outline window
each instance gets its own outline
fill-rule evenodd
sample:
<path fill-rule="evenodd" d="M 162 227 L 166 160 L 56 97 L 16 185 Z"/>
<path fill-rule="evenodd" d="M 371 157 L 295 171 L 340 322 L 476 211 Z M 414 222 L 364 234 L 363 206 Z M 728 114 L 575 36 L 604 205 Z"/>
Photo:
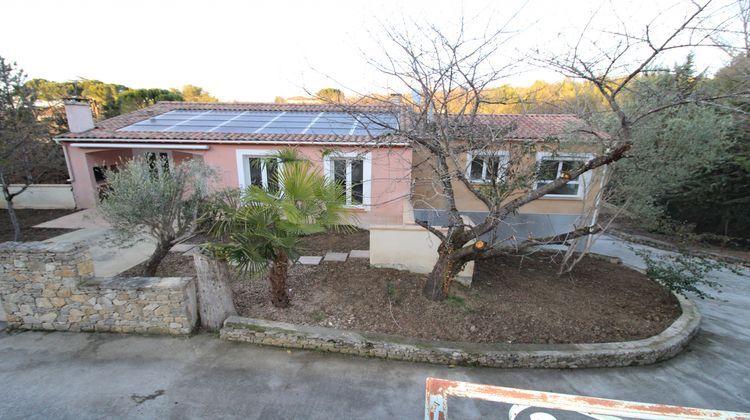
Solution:
<path fill-rule="evenodd" d="M 276 192 L 280 189 L 278 183 L 277 176 L 278 172 L 282 165 L 279 159 L 272 158 L 279 153 L 275 150 L 237 150 L 236 153 L 239 186 L 242 189 L 252 185 L 258 186 L 272 192 Z"/>
<path fill-rule="evenodd" d="M 561 177 L 564 173 L 572 171 L 592 157 L 588 155 L 559 155 L 555 156 L 549 153 L 540 153 L 538 156 L 536 180 L 535 187 L 539 188 Z M 585 185 L 589 180 L 590 176 L 589 172 L 569 182 L 551 193 L 545 195 L 545 197 L 565 197 L 582 198 L 584 193 Z"/>
<path fill-rule="evenodd" d="M 253 185 L 261 187 L 271 192 L 275 192 L 279 190 L 277 175 L 281 163 L 277 160 L 272 158 L 248 157 L 247 162 L 248 173 L 249 177 L 245 180 L 249 181 L 246 185 Z"/>
<path fill-rule="evenodd" d="M 493 180 L 498 181 L 502 181 L 507 170 L 509 159 L 509 152 L 499 151 L 494 152 L 484 151 L 482 152 L 469 152 L 467 160 L 468 164 L 466 177 L 473 183 L 489 183 Z"/>
<path fill-rule="evenodd" d="M 117 171 L 117 165 L 110 165 L 108 168 L 105 164 L 101 166 L 97 166 L 93 167 L 94 178 L 97 183 L 102 183 L 106 182 L 106 170 L 113 171 Z"/>
<path fill-rule="evenodd" d="M 337 159 L 332 159 L 333 167 L 333 179 L 337 182 L 341 183 L 345 188 L 347 205 L 363 205 L 363 161 L 360 159 Z"/>
<path fill-rule="evenodd" d="M 324 158 L 324 168 L 326 176 L 344 186 L 346 194 L 346 204 L 350 206 L 367 208 L 370 204 L 370 198 L 371 166 L 370 153 L 360 155 L 355 153 L 332 153 Z"/>
<path fill-rule="evenodd" d="M 160 168 L 165 172 L 169 172 L 170 168 L 170 161 L 168 153 L 164 152 L 147 152 L 146 156 L 152 171 L 156 171 Z"/>
<path fill-rule="evenodd" d="M 134 154 L 144 156 L 148 162 L 151 168 L 151 170 L 155 172 L 160 170 L 169 172 L 173 165 L 173 157 L 171 151 L 164 151 L 145 149 L 134 149 Z"/>

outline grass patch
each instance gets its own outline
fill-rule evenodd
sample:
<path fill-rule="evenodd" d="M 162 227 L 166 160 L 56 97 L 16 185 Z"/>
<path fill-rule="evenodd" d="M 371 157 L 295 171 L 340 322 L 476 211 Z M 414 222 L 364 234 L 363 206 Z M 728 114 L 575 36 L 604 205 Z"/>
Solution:
<path fill-rule="evenodd" d="M 314 322 L 318 322 L 318 323 L 324 320 L 327 316 L 327 314 L 322 311 L 316 311 L 311 314 L 311 318 Z"/>

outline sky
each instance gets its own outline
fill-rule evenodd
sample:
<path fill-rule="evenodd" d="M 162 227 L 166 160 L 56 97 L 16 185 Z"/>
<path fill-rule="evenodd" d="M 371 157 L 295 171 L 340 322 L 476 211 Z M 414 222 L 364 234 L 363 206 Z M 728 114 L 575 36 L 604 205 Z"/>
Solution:
<path fill-rule="evenodd" d="M 370 1 L 287 1 L 281 0 L 259 1 L 199 0 L 166 1 L 4 0 L 0 4 L 0 56 L 18 63 L 30 77 L 59 81 L 86 78 L 121 84 L 134 88 L 168 88 L 191 84 L 201 86 L 223 101 L 273 101 L 276 96 L 288 97 L 314 92 L 323 87 L 343 88 L 345 92 L 381 92 L 387 89 L 402 89 L 398 83 L 376 71 L 367 61 L 382 59 L 384 26 L 407 30 L 427 24 L 435 25 L 449 33 L 456 30 L 462 16 L 471 32 L 503 27 L 512 32 L 496 59 L 499 66 L 509 62 L 518 63 L 521 57 L 538 48 L 548 53 L 563 51 L 575 42 L 582 29 L 589 23 L 589 33 L 608 41 L 605 31 L 623 22 L 640 30 L 662 11 L 653 27 L 668 27 L 681 19 L 690 7 L 689 2 L 677 0 L 624 1 L 620 0 L 556 1 L 535 0 L 471 1 L 445 0 L 415 1 L 374 0 Z M 537 80 L 559 80 L 562 76 L 549 70 L 523 62 L 501 82 L 522 86 Z M 717 50 L 702 49 L 695 51 L 698 68 L 714 71 L 727 61 L 727 55 Z M 664 61 L 680 61 L 688 51 L 676 51 Z"/>

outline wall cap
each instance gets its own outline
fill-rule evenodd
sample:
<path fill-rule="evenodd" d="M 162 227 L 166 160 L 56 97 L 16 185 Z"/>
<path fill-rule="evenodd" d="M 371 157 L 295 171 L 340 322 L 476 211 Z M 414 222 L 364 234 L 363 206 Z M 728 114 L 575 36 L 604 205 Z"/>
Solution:
<path fill-rule="evenodd" d="M 382 334 L 294 324 L 233 316 L 226 320 L 220 334 L 222 339 L 233 341 L 246 341 L 259 344 L 290 348 L 300 348 L 378 357 L 399 360 L 419 361 L 441 364 L 454 364 L 492 367 L 569 368 L 613 367 L 651 364 L 671 358 L 679 353 L 699 331 L 701 316 L 696 305 L 691 301 L 681 296 L 677 297 L 683 312 L 672 324 L 659 334 L 645 339 L 622 342 L 576 344 L 532 344 L 476 343 L 432 341 Z"/>
<path fill-rule="evenodd" d="M 102 289 L 125 290 L 165 289 L 172 290 L 182 290 L 193 281 L 193 277 L 107 277 L 105 278 L 94 278 L 80 283 L 79 286 L 84 287 L 89 287 Z"/>

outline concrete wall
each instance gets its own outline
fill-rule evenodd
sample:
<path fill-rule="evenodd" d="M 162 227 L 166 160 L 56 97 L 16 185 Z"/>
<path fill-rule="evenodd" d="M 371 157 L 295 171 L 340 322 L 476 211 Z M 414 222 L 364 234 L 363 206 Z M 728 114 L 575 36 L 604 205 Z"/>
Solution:
<path fill-rule="evenodd" d="M 393 268 L 418 273 L 430 273 L 438 258 L 437 249 L 441 241 L 433 234 L 422 227 L 414 224 L 405 224 L 403 225 L 376 225 L 370 226 L 370 262 L 371 266 Z M 458 281 L 464 284 L 470 284 L 474 271 L 474 262 L 470 261 L 457 276 Z"/>
<path fill-rule="evenodd" d="M 192 278 L 93 278 L 93 262 L 88 250 L 77 244 L 52 244 L 41 242 L 19 243 L 7 242 L 0 245 L 0 294 L 9 327 L 36 330 L 83 331 L 101 331 L 126 333 L 189 334 L 197 323 L 197 308 L 195 282 Z"/>
<path fill-rule="evenodd" d="M 20 209 L 75 209 L 75 202 L 71 184 L 32 184 L 25 191 L 16 197 L 13 201 L 14 207 Z M 10 189 L 11 193 L 17 192 L 23 185 L 19 185 L 11 184 Z M 0 199 L 0 208 L 6 208 L 6 202 Z"/>
<path fill-rule="evenodd" d="M 403 216 L 404 224 L 396 225 L 370 225 L 370 261 L 373 266 L 399 269 L 417 273 L 430 273 L 438 257 L 437 249 L 440 244 L 440 239 L 422 227 L 414 223 L 414 219 L 428 222 L 433 227 L 446 226 L 448 219 L 447 212 L 431 210 L 413 210 L 406 208 Z M 571 231 L 579 217 L 578 215 L 559 214 L 518 214 L 509 217 L 496 229 L 494 239 L 490 233 L 484 235 L 480 238 L 491 243 L 499 238 L 507 239 L 506 246 L 512 246 L 514 241 L 522 241 L 529 236 L 542 237 Z M 473 261 L 467 264 L 457 277 L 458 281 L 466 285 L 471 284 L 475 265 Z M 471 226 L 484 220 L 487 212 L 462 212 L 462 217 L 467 225 Z"/>
<path fill-rule="evenodd" d="M 495 231 L 495 238 L 508 239 L 507 245 L 511 246 L 515 239 L 522 241 L 530 236 L 535 237 L 545 237 L 572 231 L 575 227 L 575 223 L 579 221 L 580 216 L 575 214 L 547 214 L 522 213 L 506 217 Z M 427 222 L 432 226 L 444 226 L 448 220 L 448 212 L 444 210 L 434 210 L 414 209 L 414 219 Z M 485 219 L 487 212 L 461 212 L 462 216 L 469 218 L 473 223 L 478 224 Z M 486 234 L 480 238 L 486 241 L 491 241 L 490 234 Z"/>

